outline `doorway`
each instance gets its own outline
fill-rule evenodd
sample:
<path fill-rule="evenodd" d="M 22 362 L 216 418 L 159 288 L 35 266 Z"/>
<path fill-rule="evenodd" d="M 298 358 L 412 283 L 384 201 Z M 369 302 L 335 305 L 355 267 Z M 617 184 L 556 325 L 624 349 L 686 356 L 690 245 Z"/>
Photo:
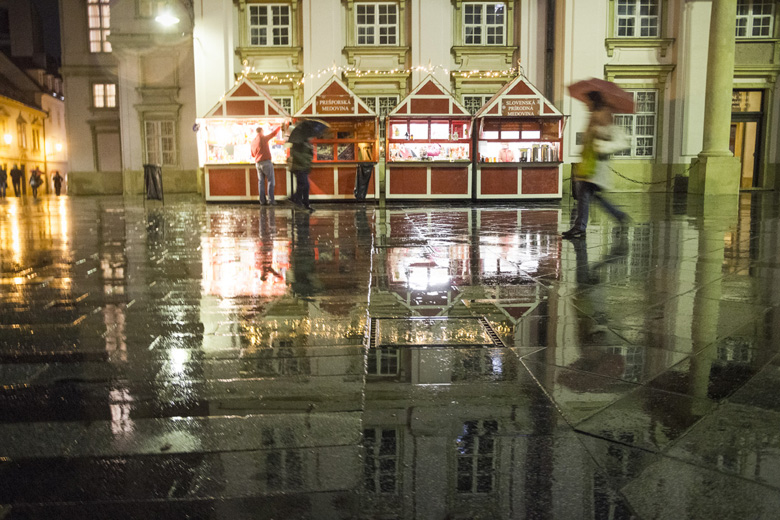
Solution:
<path fill-rule="evenodd" d="M 747 189 L 758 188 L 762 186 L 760 177 L 761 167 L 761 131 L 763 127 L 763 92 L 759 90 L 734 90 L 732 98 L 732 110 L 730 140 L 729 147 L 735 157 L 739 158 L 741 163 L 740 180 L 740 189 Z"/>

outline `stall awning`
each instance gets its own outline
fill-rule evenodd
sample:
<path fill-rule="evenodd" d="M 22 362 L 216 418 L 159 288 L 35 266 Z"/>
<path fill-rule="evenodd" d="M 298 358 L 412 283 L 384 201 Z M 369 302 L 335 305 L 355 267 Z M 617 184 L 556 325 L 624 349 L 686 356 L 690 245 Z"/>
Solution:
<path fill-rule="evenodd" d="M 562 116 L 561 112 L 556 109 L 553 104 L 546 99 L 527 78 L 521 75 L 505 85 L 476 113 L 474 117 L 495 116 Z"/>
<path fill-rule="evenodd" d="M 430 74 L 406 97 L 387 115 L 392 116 L 459 116 L 470 118 L 471 114 Z"/>
<path fill-rule="evenodd" d="M 295 117 L 339 117 L 370 116 L 375 117 L 376 113 L 372 110 L 352 91 L 334 75 L 331 79 L 322 86 L 303 106 L 295 115 Z"/>
<path fill-rule="evenodd" d="M 209 118 L 241 118 L 264 117 L 277 117 L 286 118 L 290 117 L 289 113 L 270 97 L 268 93 L 255 83 L 246 77 L 242 77 L 237 84 L 224 95 L 220 100 L 204 117 Z"/>

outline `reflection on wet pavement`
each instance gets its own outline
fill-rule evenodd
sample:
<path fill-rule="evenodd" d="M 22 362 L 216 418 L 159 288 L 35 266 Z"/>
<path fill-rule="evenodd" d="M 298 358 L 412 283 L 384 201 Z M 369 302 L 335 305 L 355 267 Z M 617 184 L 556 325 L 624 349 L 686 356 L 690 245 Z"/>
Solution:
<path fill-rule="evenodd" d="M 644 194 L 615 195 L 615 202 L 631 207 L 634 222 L 626 229 L 615 228 L 607 216 L 596 212 L 586 240 L 562 241 L 558 231 L 569 227 L 570 202 L 381 208 L 359 204 L 324 205 L 312 215 L 281 206 L 207 205 L 190 197 L 169 197 L 164 207 L 120 198 L 45 198 L 33 203 L 0 200 L 0 518 L 431 518 L 774 518 L 780 505 L 780 351 L 777 231 L 780 217 L 776 195 L 757 193 L 712 200 Z"/>

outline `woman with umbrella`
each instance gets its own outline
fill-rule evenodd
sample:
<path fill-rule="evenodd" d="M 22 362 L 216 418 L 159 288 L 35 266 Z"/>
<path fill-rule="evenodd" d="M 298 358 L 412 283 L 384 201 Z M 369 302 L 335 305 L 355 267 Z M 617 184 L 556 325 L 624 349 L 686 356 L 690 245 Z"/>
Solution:
<path fill-rule="evenodd" d="M 628 219 L 628 215 L 609 202 L 600 192 L 611 187 L 611 180 L 608 163 L 610 154 L 628 148 L 630 144 L 627 137 L 620 127 L 613 124 L 613 113 L 633 113 L 634 109 L 632 95 L 611 82 L 593 78 L 570 85 L 569 90 L 572 97 L 586 103 L 591 112 L 591 117 L 584 136 L 582 160 L 574 174 L 577 203 L 577 213 L 573 227 L 561 235 L 568 239 L 585 237 L 589 214 L 590 198 L 595 198 L 610 214 L 622 224 Z"/>
<path fill-rule="evenodd" d="M 327 123 L 314 119 L 306 119 L 295 126 L 288 138 L 288 142 L 292 144 L 291 151 L 291 171 L 296 177 L 296 190 L 289 200 L 297 205 L 302 206 L 310 212 L 315 212 L 309 202 L 309 175 L 313 158 L 313 146 L 311 142 L 311 138 L 320 136 L 328 127 Z"/>

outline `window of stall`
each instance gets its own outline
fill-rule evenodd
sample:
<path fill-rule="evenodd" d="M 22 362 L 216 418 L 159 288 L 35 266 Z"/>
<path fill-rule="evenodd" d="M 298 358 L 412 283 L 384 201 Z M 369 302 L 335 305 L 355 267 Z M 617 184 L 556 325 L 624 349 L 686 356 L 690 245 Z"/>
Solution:
<path fill-rule="evenodd" d="M 410 119 L 408 120 L 392 120 L 390 127 L 390 134 L 389 139 L 394 140 L 413 140 L 448 141 L 468 139 L 470 121 L 455 121 L 436 119 Z"/>
<path fill-rule="evenodd" d="M 340 121 L 329 121 L 330 129 L 320 138 L 313 140 L 314 150 L 314 161 L 319 162 L 372 162 L 376 160 L 375 146 L 376 134 L 375 119 L 366 120 L 352 119 Z"/>

